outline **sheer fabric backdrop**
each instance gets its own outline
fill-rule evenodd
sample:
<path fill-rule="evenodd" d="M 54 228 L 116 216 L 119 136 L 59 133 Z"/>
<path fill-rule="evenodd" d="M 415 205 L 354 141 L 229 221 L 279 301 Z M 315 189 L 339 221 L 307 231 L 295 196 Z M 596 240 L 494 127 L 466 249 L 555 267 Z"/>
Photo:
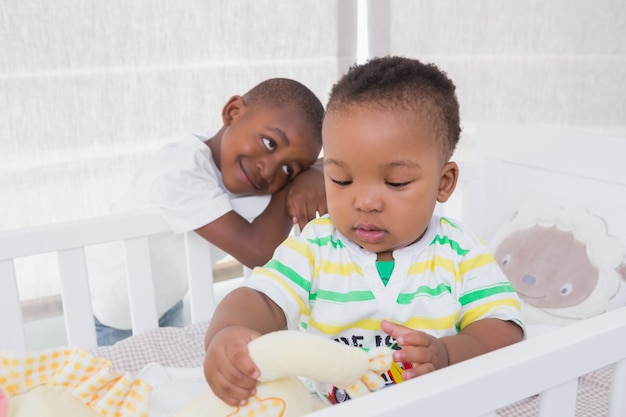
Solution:
<path fill-rule="evenodd" d="M 437 63 L 457 83 L 462 119 L 466 133 L 461 151 L 471 146 L 472 123 L 481 120 L 552 126 L 626 137 L 626 4 L 621 0 L 477 0 L 368 0 L 369 56 L 392 54 L 406 55 Z"/>
<path fill-rule="evenodd" d="M 298 0 L 182 0 L 120 0 L 106 1 L 62 0 L 51 2 L 40 0 L 5 0 L 0 6 L 0 230 L 24 227 L 104 214 L 142 162 L 163 144 L 181 139 L 190 133 L 211 133 L 220 128 L 220 110 L 230 96 L 243 93 L 261 80 L 272 77 L 293 77 L 310 87 L 324 103 L 333 82 L 354 62 L 356 53 L 356 0 Z"/>

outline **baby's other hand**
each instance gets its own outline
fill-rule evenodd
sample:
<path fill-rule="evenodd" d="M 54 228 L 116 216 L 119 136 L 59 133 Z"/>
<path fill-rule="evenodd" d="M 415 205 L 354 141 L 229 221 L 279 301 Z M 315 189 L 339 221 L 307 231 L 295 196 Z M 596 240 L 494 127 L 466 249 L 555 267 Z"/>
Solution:
<path fill-rule="evenodd" d="M 208 345 L 204 362 L 204 371 L 205 377 L 211 389 L 215 395 L 231 406 L 237 406 L 244 405 L 248 399 L 256 393 L 256 388 L 259 371 L 249 355 L 247 346 L 250 341 L 258 337 L 259 333 L 247 328 L 238 326 L 233 326 L 222 329 L 214 336 Z"/>
<path fill-rule="evenodd" d="M 401 349 L 394 352 L 393 356 L 394 362 L 406 362 L 411 363 L 412 367 L 403 371 L 402 375 L 403 379 L 407 380 L 433 371 L 448 365 L 448 353 L 446 347 L 439 339 L 424 332 L 415 330 L 384 320 L 380 323 L 383 331 L 395 339 Z"/>
<path fill-rule="evenodd" d="M 293 223 L 298 225 L 300 230 L 311 220 L 317 217 L 317 214 L 322 215 L 327 213 L 326 195 L 325 191 L 323 170 L 320 165 L 316 163 L 298 175 L 289 186 L 287 201 L 287 212 L 293 218 Z"/>

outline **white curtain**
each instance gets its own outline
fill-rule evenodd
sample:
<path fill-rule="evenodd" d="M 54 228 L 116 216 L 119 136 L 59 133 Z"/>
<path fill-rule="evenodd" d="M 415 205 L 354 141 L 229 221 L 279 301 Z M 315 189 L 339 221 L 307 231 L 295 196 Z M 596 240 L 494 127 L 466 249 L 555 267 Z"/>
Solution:
<path fill-rule="evenodd" d="M 370 55 L 398 54 L 434 62 L 447 72 L 457 85 L 463 123 L 469 135 L 474 122 L 481 120 L 552 126 L 626 137 L 626 3 L 621 0 L 399 0 L 368 0 Z"/>
<path fill-rule="evenodd" d="M 132 174 L 150 154 L 165 143 L 182 139 L 186 134 L 215 132 L 219 128 L 221 107 L 231 95 L 243 93 L 261 80 L 272 77 L 293 77 L 310 87 L 324 103 L 332 84 L 356 58 L 356 1 L 278 0 L 121 0 L 101 1 L 79 0 L 4 0 L 0 8 L 0 230 L 37 225 L 103 214 L 120 193 Z"/>

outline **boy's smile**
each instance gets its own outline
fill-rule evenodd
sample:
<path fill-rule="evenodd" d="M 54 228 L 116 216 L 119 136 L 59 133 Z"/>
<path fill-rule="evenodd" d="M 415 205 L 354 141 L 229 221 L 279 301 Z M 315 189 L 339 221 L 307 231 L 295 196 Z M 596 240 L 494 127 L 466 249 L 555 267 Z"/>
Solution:
<path fill-rule="evenodd" d="M 324 167 L 328 209 L 333 222 L 341 233 L 369 251 L 378 253 L 379 260 L 391 260 L 393 250 L 409 245 L 419 239 L 424 233 L 429 223 L 437 201 L 445 202 L 454 189 L 457 169 L 456 164 L 444 161 L 439 143 L 428 122 L 408 110 L 395 107 L 369 107 L 365 105 L 352 105 L 348 108 L 326 114 L 323 127 L 324 155 Z"/>
<path fill-rule="evenodd" d="M 253 170 L 249 168 L 250 174 L 248 172 L 242 161 L 240 161 L 241 175 L 241 181 L 246 187 L 250 189 L 251 192 L 263 190 L 264 186 L 265 186 L 263 178 L 256 180 L 252 177 Z M 258 185 L 262 183 L 264 185 Z"/>

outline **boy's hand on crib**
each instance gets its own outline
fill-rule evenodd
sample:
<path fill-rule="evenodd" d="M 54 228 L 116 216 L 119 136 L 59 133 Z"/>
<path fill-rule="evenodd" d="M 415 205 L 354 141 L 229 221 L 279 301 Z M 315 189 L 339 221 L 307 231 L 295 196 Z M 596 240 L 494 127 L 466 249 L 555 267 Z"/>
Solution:
<path fill-rule="evenodd" d="M 246 404 L 248 399 L 256 393 L 256 388 L 259 371 L 249 355 L 247 344 L 252 340 L 260 336 L 258 332 L 239 326 L 230 326 L 219 331 L 212 339 L 207 348 L 204 363 L 204 374 L 209 385 L 214 394 L 228 404 L 235 407 Z"/>
<path fill-rule="evenodd" d="M 320 165 L 316 163 L 298 175 L 289 186 L 287 201 L 287 211 L 293 220 L 293 223 L 298 225 L 300 230 L 311 220 L 317 217 L 318 214 L 323 215 L 327 213 L 326 195 L 325 191 L 323 171 Z"/>
<path fill-rule="evenodd" d="M 395 362 L 406 362 L 411 363 L 412 367 L 403 371 L 402 376 L 404 380 L 408 380 L 444 367 L 448 365 L 448 353 L 445 345 L 439 339 L 421 331 L 418 331 L 384 320 L 380 323 L 383 331 L 395 339 L 397 343 L 401 348 L 393 353 L 393 358 Z"/>

